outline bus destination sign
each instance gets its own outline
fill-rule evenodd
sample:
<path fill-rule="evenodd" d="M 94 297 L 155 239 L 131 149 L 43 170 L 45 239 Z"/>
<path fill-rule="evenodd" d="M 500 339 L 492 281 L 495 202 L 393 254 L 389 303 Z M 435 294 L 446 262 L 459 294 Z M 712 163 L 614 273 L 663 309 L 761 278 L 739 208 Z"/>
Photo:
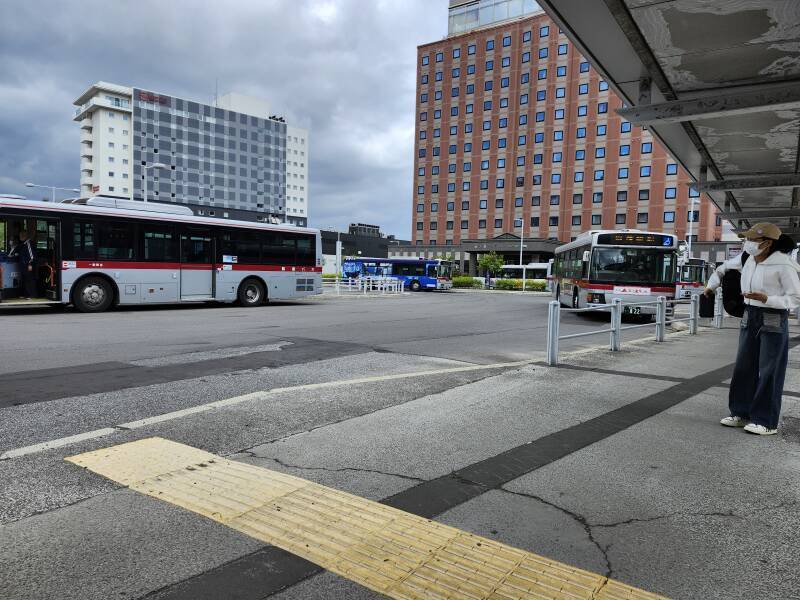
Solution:
<path fill-rule="evenodd" d="M 601 234 L 597 236 L 597 244 L 602 245 L 615 245 L 646 246 L 673 247 L 673 236 L 647 233 L 620 232 L 618 233 L 611 233 Z"/>

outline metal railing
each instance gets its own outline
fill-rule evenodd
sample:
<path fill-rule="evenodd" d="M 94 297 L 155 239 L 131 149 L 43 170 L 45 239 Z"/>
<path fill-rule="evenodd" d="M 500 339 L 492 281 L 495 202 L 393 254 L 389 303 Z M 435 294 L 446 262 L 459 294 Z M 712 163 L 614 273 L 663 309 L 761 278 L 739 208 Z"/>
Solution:
<path fill-rule="evenodd" d="M 334 287 L 336 295 L 380 295 L 403 294 L 405 282 L 397 278 L 377 277 L 360 277 L 358 278 L 348 278 L 338 279 L 334 281 L 324 281 L 325 286 Z"/>
<path fill-rule="evenodd" d="M 610 304 L 600 304 L 578 309 L 562 309 L 559 301 L 549 302 L 546 364 L 553 366 L 558 365 L 559 341 L 607 333 L 610 335 L 609 346 L 610 351 L 619 351 L 621 346 L 622 331 L 655 326 L 655 342 L 664 342 L 666 332 L 668 305 L 674 306 L 687 303 L 690 307 L 689 316 L 684 318 L 676 318 L 675 314 L 669 319 L 670 323 L 685 321 L 689 323 L 689 334 L 697 335 L 699 319 L 699 295 L 694 294 L 688 302 L 680 300 L 669 300 L 664 296 L 659 296 L 656 301 L 640 302 L 624 302 L 618 298 Z M 560 335 L 560 317 L 562 311 L 570 313 L 610 312 L 610 322 L 607 328 L 565 335 Z M 656 307 L 656 322 L 622 326 L 622 317 L 625 306 L 652 306 Z M 715 306 L 713 324 L 714 328 L 721 328 L 723 315 L 721 288 L 715 295 Z"/>

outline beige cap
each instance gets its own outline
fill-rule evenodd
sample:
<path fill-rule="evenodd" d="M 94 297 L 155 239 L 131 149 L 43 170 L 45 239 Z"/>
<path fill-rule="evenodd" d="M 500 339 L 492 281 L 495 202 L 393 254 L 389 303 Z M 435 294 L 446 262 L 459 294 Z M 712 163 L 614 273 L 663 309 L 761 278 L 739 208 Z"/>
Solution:
<path fill-rule="evenodd" d="M 781 230 L 774 224 L 766 222 L 761 222 L 754 225 L 748 230 L 737 235 L 741 238 L 766 238 L 776 240 L 781 236 Z"/>

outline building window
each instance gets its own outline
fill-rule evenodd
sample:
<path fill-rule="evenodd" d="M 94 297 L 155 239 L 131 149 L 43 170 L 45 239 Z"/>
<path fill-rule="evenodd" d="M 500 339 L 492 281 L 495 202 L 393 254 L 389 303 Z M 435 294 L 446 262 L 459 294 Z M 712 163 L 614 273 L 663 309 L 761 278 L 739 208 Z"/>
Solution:
<path fill-rule="evenodd" d="M 485 64 L 485 69 L 486 71 L 490 71 L 493 70 L 493 66 L 494 62 L 493 60 L 487 60 Z"/>
<path fill-rule="evenodd" d="M 643 142 L 641 146 L 641 153 L 644 154 L 651 153 L 652 151 L 652 143 L 650 142 Z"/>
<path fill-rule="evenodd" d="M 619 155 L 622 156 L 626 156 L 630 154 L 630 146 L 628 145 L 620 145 L 619 150 Z"/>
<path fill-rule="evenodd" d="M 419 120 L 422 121 L 427 121 L 427 112 L 421 112 L 420 115 Z"/>
<path fill-rule="evenodd" d="M 637 223 L 641 224 L 645 224 L 648 223 L 648 213 L 644 212 L 641 212 L 637 213 Z"/>
<path fill-rule="evenodd" d="M 522 55 L 521 63 L 526 63 L 530 62 L 530 56 L 531 58 L 530 52 L 525 51 Z"/>
<path fill-rule="evenodd" d="M 492 80 L 488 80 L 484 82 L 484 89 L 485 91 L 489 91 L 493 89 L 493 82 Z"/>
<path fill-rule="evenodd" d="M 429 64 L 429 56 L 427 55 L 421 57 L 421 63 L 424 67 L 425 66 Z"/>
<path fill-rule="evenodd" d="M 694 189 L 696 188 L 690 187 L 689 190 L 689 197 L 692 198 L 699 197 L 700 195 L 701 194 Z"/>
<path fill-rule="evenodd" d="M 461 52 L 460 48 L 454 48 L 452 51 L 452 57 L 455 58 L 460 58 L 460 52 Z"/>
<path fill-rule="evenodd" d="M 451 212 L 455 210 L 455 203 L 451 201 L 452 202 L 447 202 L 446 207 L 447 211 Z"/>
<path fill-rule="evenodd" d="M 620 131 L 623 133 L 630 132 L 631 130 L 631 123 L 626 121 L 622 121 Z"/>
<path fill-rule="evenodd" d="M 649 177 L 651 173 L 651 167 L 646 165 L 640 167 L 640 177 Z"/>
<path fill-rule="evenodd" d="M 506 57 L 503 57 L 501 61 L 501 66 L 505 68 L 510 66 L 510 57 Z"/>
<path fill-rule="evenodd" d="M 478 222 L 478 228 L 481 229 L 485 229 L 486 227 L 486 220 L 484 219 L 480 219 Z"/>
<path fill-rule="evenodd" d="M 550 216 L 549 219 L 549 225 L 552 226 L 558 226 L 558 216 Z"/>
<path fill-rule="evenodd" d="M 564 109 L 555 109 L 555 120 L 563 120 L 564 118 L 564 113 L 565 113 Z"/>
<path fill-rule="evenodd" d="M 522 84 L 526 84 L 529 83 L 530 74 L 526 72 L 521 75 L 520 83 Z"/>
<path fill-rule="evenodd" d="M 591 217 L 591 221 L 592 225 L 601 225 L 601 215 L 597 214 L 593 214 Z"/>
<path fill-rule="evenodd" d="M 585 159 L 585 150 L 581 149 L 582 150 L 576 150 L 575 155 L 575 159 L 576 161 L 580 161 Z"/>
<path fill-rule="evenodd" d="M 439 63 L 443 61 L 443 52 L 437 52 L 435 56 L 435 60 L 438 64 Z"/>
<path fill-rule="evenodd" d="M 604 180 L 604 170 L 600 169 L 594 171 L 594 181 L 600 181 Z"/>
<path fill-rule="evenodd" d="M 555 141 L 559 141 L 563 140 L 563 130 L 554 130 L 553 133 L 553 138 Z"/>
<path fill-rule="evenodd" d="M 476 45 L 474 44 L 472 44 L 468 46 L 468 55 L 474 55 L 476 52 Z"/>
<path fill-rule="evenodd" d="M 551 176 L 551 183 L 556 184 L 560 183 L 561 181 L 561 174 L 559 173 L 552 173 Z"/>
<path fill-rule="evenodd" d="M 544 90 L 538 90 L 536 95 L 537 101 L 544 101 L 546 98 L 546 90 L 542 89 Z"/>
<path fill-rule="evenodd" d="M 665 189 L 665 199 L 675 199 L 677 196 L 677 188 L 673 187 L 668 187 L 666 188 Z"/>
<path fill-rule="evenodd" d="M 585 72 L 589 72 L 590 66 L 588 62 L 584 61 L 585 62 L 581 62 L 579 68 L 579 72 L 583 73 Z"/>
<path fill-rule="evenodd" d="M 515 207 L 522 207 L 523 205 L 523 198 L 521 197 L 516 197 L 515 200 Z"/>
<path fill-rule="evenodd" d="M 586 116 L 588 113 L 588 109 L 587 105 L 579 105 L 577 111 L 577 115 L 580 116 Z"/>
<path fill-rule="evenodd" d="M 449 183 L 448 182 L 447 191 L 450 192 L 455 192 L 455 183 L 451 183 L 453 182 Z"/>
<path fill-rule="evenodd" d="M 639 201 L 648 201 L 649 199 L 649 189 L 640 189 L 639 192 L 638 197 Z"/>
<path fill-rule="evenodd" d="M 687 221 L 690 222 L 699 222 L 699 210 L 693 210 L 695 211 L 689 210 L 691 211 L 687 211 Z"/>
<path fill-rule="evenodd" d="M 608 112 L 608 103 L 606 102 L 600 102 L 602 103 L 598 103 L 598 105 L 597 110 L 598 114 L 603 114 Z"/>
<path fill-rule="evenodd" d="M 544 141 L 544 132 L 536 132 L 534 135 L 534 139 L 535 143 L 540 143 Z"/>
<path fill-rule="evenodd" d="M 617 191 L 616 198 L 618 203 L 627 201 L 627 191 L 621 190 L 622 191 Z"/>
<path fill-rule="evenodd" d="M 559 205 L 560 203 L 560 195 L 551 195 L 550 198 L 550 205 Z"/>
<path fill-rule="evenodd" d="M 598 158 L 604 158 L 605 156 L 605 147 L 597 147 L 595 150 L 595 157 Z"/>
<path fill-rule="evenodd" d="M 615 223 L 618 224 L 625 224 L 626 222 L 626 214 L 624 213 L 618 213 L 616 214 Z"/>
<path fill-rule="evenodd" d="M 498 178 L 496 181 L 496 189 L 503 189 L 504 187 L 504 178 Z"/>
<path fill-rule="evenodd" d="M 599 91 L 604 91 L 608 90 L 608 83 L 604 80 L 600 80 L 598 86 Z"/>
<path fill-rule="evenodd" d="M 502 225 L 503 221 L 501 218 L 497 218 L 494 222 L 494 227 L 497 228 L 502 228 Z"/>
<path fill-rule="evenodd" d="M 627 167 L 623 167 L 618 169 L 618 178 L 621 179 L 627 179 L 629 176 L 629 170 Z"/>
<path fill-rule="evenodd" d="M 502 41 L 503 47 L 507 47 L 511 46 L 512 39 L 511 36 L 504 36 Z"/>
<path fill-rule="evenodd" d="M 433 202 L 435 203 L 431 203 L 431 213 L 438 212 L 438 202 Z"/>
<path fill-rule="evenodd" d="M 584 83 L 583 84 L 579 84 L 579 95 L 583 95 L 588 94 L 588 84 Z"/>
<path fill-rule="evenodd" d="M 586 128 L 584 127 L 578 127 L 576 133 L 576 137 L 579 138 L 585 138 L 586 136 Z"/>
<path fill-rule="evenodd" d="M 562 152 L 553 152 L 552 157 L 552 162 L 557 163 L 562 162 Z"/>
<path fill-rule="evenodd" d="M 575 226 L 579 226 L 581 223 L 581 216 L 579 215 L 573 215 L 571 219 L 572 219 L 572 225 Z"/>
<path fill-rule="evenodd" d="M 543 69 L 539 69 L 537 72 L 537 79 L 539 80 L 543 80 L 547 78 L 547 69 L 545 68 Z"/>
<path fill-rule="evenodd" d="M 533 163 L 536 164 L 542 164 L 543 160 L 543 154 L 539 153 L 535 153 L 533 157 Z"/>
<path fill-rule="evenodd" d="M 596 135 L 598 136 L 602 136 L 606 135 L 607 127 L 606 125 L 597 125 L 597 131 Z"/>
<path fill-rule="evenodd" d="M 531 222 L 531 227 L 539 227 L 540 221 L 540 217 L 536 216 L 538 217 L 531 217 L 530 224 Z"/>
<path fill-rule="evenodd" d="M 435 81 L 439 82 L 443 80 L 443 74 L 441 71 L 437 71 L 435 74 Z"/>
<path fill-rule="evenodd" d="M 525 31 L 523 34 L 523 42 L 527 42 L 531 41 L 531 31 Z"/>
<path fill-rule="evenodd" d="M 663 217 L 664 222 L 667 223 L 673 223 L 675 220 L 675 212 L 673 211 L 665 211 Z"/>
<path fill-rule="evenodd" d="M 521 146 L 526 145 L 526 139 L 527 139 L 525 135 L 520 135 L 518 138 L 518 146 Z"/>
<path fill-rule="evenodd" d="M 508 99 L 507 97 L 505 98 L 501 98 L 500 103 L 500 107 L 503 108 L 508 107 Z"/>
<path fill-rule="evenodd" d="M 486 50 L 493 50 L 494 48 L 494 40 L 492 39 L 486 41 Z"/>
<path fill-rule="evenodd" d="M 533 195 L 531 199 L 531 206 L 535 206 L 536 207 L 540 206 L 541 202 L 541 197 L 538 195 Z"/>
<path fill-rule="evenodd" d="M 543 47 L 539 49 L 538 54 L 538 55 L 540 59 L 545 58 L 547 58 L 548 54 L 548 49 L 547 47 Z"/>
<path fill-rule="evenodd" d="M 523 105 L 528 104 L 528 94 L 522 94 L 520 97 L 520 105 Z"/>
<path fill-rule="evenodd" d="M 583 194 L 579 193 L 574 193 L 572 199 L 572 204 L 575 205 L 582 205 L 583 199 Z"/>
<path fill-rule="evenodd" d="M 567 68 L 566 66 L 557 66 L 556 72 L 557 76 L 557 77 L 561 77 L 566 76 Z"/>
<path fill-rule="evenodd" d="M 540 111 L 535 113 L 535 121 L 538 122 L 543 122 L 545 119 L 545 113 L 544 111 Z"/>
<path fill-rule="evenodd" d="M 461 220 L 461 229 L 464 230 L 468 229 L 469 227 L 469 221 L 467 220 Z"/>
<path fill-rule="evenodd" d="M 568 44 L 564 43 L 566 44 L 562 44 L 558 45 L 558 55 L 566 55 L 568 51 Z"/>
<path fill-rule="evenodd" d="M 416 230 L 418 231 L 422 231 L 424 226 L 422 222 L 417 222 L 416 225 Z"/>
<path fill-rule="evenodd" d="M 668 163 L 666 166 L 666 175 L 673 175 L 677 174 L 677 164 L 675 163 Z"/>
<path fill-rule="evenodd" d="M 482 209 L 487 209 L 488 207 L 488 201 L 485 199 L 483 199 L 479 201 L 479 208 Z"/>

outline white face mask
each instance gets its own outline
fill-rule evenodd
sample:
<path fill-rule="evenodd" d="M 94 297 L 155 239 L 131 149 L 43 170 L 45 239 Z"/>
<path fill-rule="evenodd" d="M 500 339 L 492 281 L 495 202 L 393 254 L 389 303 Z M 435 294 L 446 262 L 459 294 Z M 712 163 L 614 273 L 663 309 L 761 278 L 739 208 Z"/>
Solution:
<path fill-rule="evenodd" d="M 757 256 L 764 252 L 765 249 L 762 249 L 759 242 L 753 241 L 748 240 L 743 243 L 743 251 L 747 253 L 752 256 Z"/>

